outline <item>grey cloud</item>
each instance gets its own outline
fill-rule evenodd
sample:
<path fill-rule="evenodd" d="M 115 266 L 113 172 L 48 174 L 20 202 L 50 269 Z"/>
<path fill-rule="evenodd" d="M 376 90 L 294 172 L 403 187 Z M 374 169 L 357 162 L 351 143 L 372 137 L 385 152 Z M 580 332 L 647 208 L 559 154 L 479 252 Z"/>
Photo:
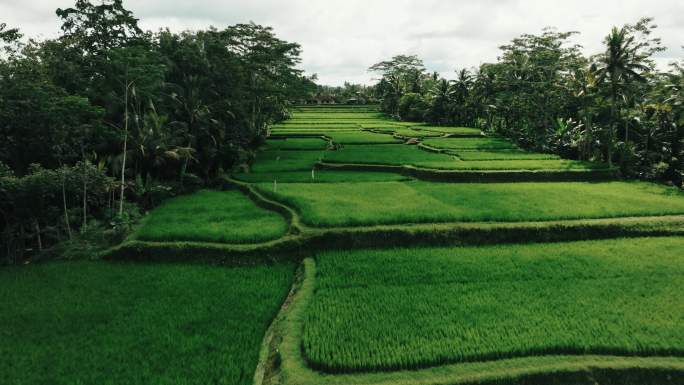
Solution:
<path fill-rule="evenodd" d="M 684 3 L 680 0 L 664 0 L 645 2 L 638 0 L 578 0 L 571 2 L 536 0 L 330 0 L 322 1 L 300 0 L 203 0 L 176 2 L 157 0 L 124 0 L 126 6 L 135 12 L 144 28 L 154 30 L 168 26 L 174 31 L 205 28 L 212 24 L 218 28 L 235 23 L 253 21 L 260 24 L 273 26 L 280 38 L 300 43 L 303 48 L 301 67 L 309 73 L 318 73 L 321 83 L 336 84 L 351 81 L 369 83 L 374 75 L 365 70 L 375 62 L 399 53 L 417 53 L 423 58 L 429 70 L 436 70 L 451 78 L 455 69 L 476 66 L 483 62 L 496 60 L 499 46 L 522 33 L 537 33 L 545 26 L 555 26 L 560 30 L 576 30 L 582 33 L 574 39 L 590 54 L 600 52 L 602 40 L 612 26 L 632 22 L 643 16 L 654 16 L 660 28 L 658 34 L 670 49 L 657 57 L 660 66 L 684 55 L 680 47 L 684 42 Z M 54 13 L 55 8 L 71 6 L 74 0 L 0 0 L 0 21 L 19 27 L 29 36 L 56 36 L 59 24 Z"/>

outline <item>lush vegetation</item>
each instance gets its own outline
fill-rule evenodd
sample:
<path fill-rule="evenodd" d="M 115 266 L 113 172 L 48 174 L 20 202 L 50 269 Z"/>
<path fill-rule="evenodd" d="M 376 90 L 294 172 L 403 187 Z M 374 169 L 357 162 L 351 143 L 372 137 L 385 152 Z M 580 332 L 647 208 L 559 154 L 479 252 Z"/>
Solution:
<path fill-rule="evenodd" d="M 185 241 L 235 243 L 256 243 L 275 239 L 284 235 L 288 228 L 286 221 L 277 213 L 259 208 L 239 191 L 215 191 L 203 190 L 188 196 L 173 198 L 154 210 L 145 218 L 141 227 L 133 236 L 137 239 L 147 241 L 164 242 Z"/>
<path fill-rule="evenodd" d="M 371 182 L 350 184 L 316 184 L 294 183 L 278 186 L 277 192 L 273 192 L 273 184 L 256 184 L 260 191 L 297 209 L 306 223 L 313 226 L 349 226 L 387 224 L 471 221 L 526 221 L 680 214 L 684 214 L 684 193 L 672 188 L 642 182 L 576 183 L 518 183 L 458 184 L 418 182 Z"/>
<path fill-rule="evenodd" d="M 272 139 L 267 141 L 266 146 L 266 150 L 325 150 L 328 146 L 328 142 L 321 138 L 284 138 L 282 139 Z"/>
<path fill-rule="evenodd" d="M 162 264 L 158 265 L 71 261 L 0 269 L 0 322 L 2 329 L 0 344 L 0 382 L 7 384 L 92 384 L 96 383 L 141 384 L 208 384 L 251 385 L 258 357 L 261 339 L 288 291 L 293 273 L 293 265 L 276 265 L 228 268 L 216 266 Z"/>
<path fill-rule="evenodd" d="M 423 151 L 414 146 L 396 144 L 392 145 L 348 145 L 336 151 L 326 152 L 323 159 L 327 162 L 338 163 L 365 164 L 398 165 L 408 165 L 419 166 L 438 169 L 447 169 L 455 167 L 456 159 L 452 156 Z"/>
<path fill-rule="evenodd" d="M 515 152 L 503 152 L 499 153 L 485 152 L 473 152 L 472 158 L 468 158 L 469 152 L 458 152 L 457 157 L 420 150 L 414 146 L 396 145 L 350 145 L 338 150 L 325 153 L 323 161 L 334 163 L 394 165 L 396 166 L 407 165 L 433 169 L 454 170 L 581 170 L 602 169 L 608 167 L 604 164 L 582 161 L 560 160 L 551 156 L 527 153 L 517 156 Z M 460 154 L 466 154 L 463 158 Z"/>
<path fill-rule="evenodd" d="M 672 383 L 684 373 L 683 287 L 684 281 L 684 194 L 681 189 L 684 157 L 684 65 L 673 64 L 671 73 L 657 70 L 652 59 L 662 49 L 650 18 L 612 30 L 605 40 L 605 52 L 588 58 L 571 41 L 573 34 L 546 29 L 539 35 L 522 35 L 503 47 L 497 62 L 458 72 L 453 82 L 426 71 L 418 56 L 397 56 L 369 68 L 380 76 L 377 86 L 322 86 L 299 70 L 300 46 L 277 37 L 271 28 L 252 23 L 176 33 L 166 29 L 145 32 L 120 0 L 76 0 L 73 7 L 56 10 L 63 31 L 54 39 L 24 39 L 19 30 L 0 23 L 0 263 L 15 264 L 0 269 L 0 383 L 29 384 L 133 383 L 258 385 L 526 383 Z M 154 265 L 123 260 L 174 262 Z M 607 239 L 650 235 L 661 238 Z M 300 271 L 292 262 L 304 258 Z M 120 262 L 89 261 L 102 257 Z"/>
<path fill-rule="evenodd" d="M 449 151 L 460 159 L 466 161 L 500 160 L 538 160 L 559 159 L 558 155 L 539 153 L 535 153 L 517 150 L 484 151 L 453 150 L 455 151 Z"/>
<path fill-rule="evenodd" d="M 313 171 L 294 171 L 272 172 L 248 173 L 235 174 L 234 177 L 239 180 L 252 183 L 275 182 L 279 183 L 339 183 L 362 182 L 387 181 L 404 181 L 412 179 L 397 173 L 381 172 L 367 172 L 345 171 L 323 170 L 315 170 Z"/>
<path fill-rule="evenodd" d="M 317 257 L 316 292 L 305 319 L 303 341 L 304 354 L 314 367 L 333 372 L 407 369 L 464 361 L 500 359 L 505 357 L 550 354 L 682 355 L 684 332 L 680 325 L 684 304 L 679 294 L 684 277 L 684 238 L 655 238 L 571 243 L 504 246 L 477 248 L 442 248 L 340 251 L 324 253 Z"/>
<path fill-rule="evenodd" d="M 262 151 L 255 156 L 257 160 L 255 164 L 251 169 L 252 172 L 260 173 L 267 172 L 294 171 L 311 171 L 316 163 L 322 158 L 324 153 L 321 151 Z"/>
<path fill-rule="evenodd" d="M 432 147 L 444 149 L 462 150 L 466 149 L 475 150 L 509 150 L 514 149 L 517 147 L 506 139 L 500 138 L 440 138 L 432 139 L 433 138 L 424 140 L 424 144 Z"/>
<path fill-rule="evenodd" d="M 145 211 L 167 197 L 192 190 L 231 169 L 250 162 L 253 153 L 263 141 L 271 124 L 287 118 L 289 101 L 315 89 L 315 85 L 298 70 L 300 45 L 278 39 L 271 28 L 252 23 L 178 33 L 162 30 L 155 32 L 142 31 L 135 16 L 123 6 L 122 0 L 96 2 L 77 0 L 74 6 L 56 11 L 61 24 L 61 34 L 53 39 L 24 39 L 19 29 L 0 24 L 0 194 L 0 232 L 3 245 L 0 258 L 13 262 L 31 256 L 26 250 L 40 250 L 88 229 L 90 222 L 96 220 L 103 230 L 116 231 L 137 215 L 135 206 L 126 208 L 125 201 L 136 203 Z M 27 202 L 40 202 L 40 207 L 32 207 Z"/>
<path fill-rule="evenodd" d="M 438 132 L 452 135 L 456 136 L 461 135 L 480 135 L 481 131 L 480 129 L 465 127 L 460 127 L 438 126 L 432 126 L 422 125 L 417 127 L 422 130 Z"/>
<path fill-rule="evenodd" d="M 474 69 L 460 69 L 454 81 L 426 71 L 422 61 L 416 56 L 400 55 L 369 67 L 382 77 L 375 89 L 382 111 L 401 120 L 412 121 L 426 120 L 438 125 L 458 125 L 481 128 L 509 138 L 524 148 L 544 152 L 553 152 L 567 158 L 618 164 L 625 175 L 662 180 L 681 186 L 684 172 L 684 64 L 673 62 L 669 71 L 658 71 L 652 58 L 664 49 L 659 38 L 654 37 L 656 30 L 653 20 L 645 18 L 635 23 L 612 29 L 603 40 L 605 52 L 587 58 L 571 39 L 579 32 L 562 32 L 548 28 L 539 34 L 524 34 L 503 45 L 497 63 L 485 63 Z"/>

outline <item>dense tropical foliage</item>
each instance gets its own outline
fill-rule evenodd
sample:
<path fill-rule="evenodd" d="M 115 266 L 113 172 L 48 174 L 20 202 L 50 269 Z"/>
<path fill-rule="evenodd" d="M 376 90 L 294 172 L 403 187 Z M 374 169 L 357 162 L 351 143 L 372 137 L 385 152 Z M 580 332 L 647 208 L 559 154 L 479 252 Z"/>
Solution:
<path fill-rule="evenodd" d="M 87 0 L 77 0 L 73 8 L 57 9 L 63 30 L 59 38 L 44 40 L 24 39 L 19 30 L 0 25 L 0 210 L 3 249 L 0 256 L 12 260 L 21 259 L 27 249 L 40 249 L 61 239 L 71 238 L 73 231 L 87 231 L 90 220 L 97 219 L 120 229 L 138 209 L 134 206 L 126 207 L 126 200 L 147 209 L 163 198 L 210 182 L 216 175 L 249 162 L 254 149 L 264 140 L 269 124 L 287 118 L 287 102 L 311 94 L 316 86 L 297 69 L 300 45 L 279 39 L 270 28 L 251 23 L 191 32 L 173 33 L 168 30 L 143 32 L 134 16 L 119 0 L 92 3 Z"/>
<path fill-rule="evenodd" d="M 498 62 L 484 64 L 473 70 L 463 69 L 457 72 L 454 80 L 448 80 L 427 71 L 419 57 L 401 55 L 374 65 L 369 69 L 381 75 L 376 90 L 383 111 L 402 120 L 414 121 L 427 120 L 434 124 L 478 127 L 506 136 L 525 148 L 557 154 L 572 159 L 601 161 L 619 166 L 624 175 L 663 180 L 681 186 L 684 169 L 684 66 L 673 62 L 669 71 L 658 71 L 653 56 L 664 49 L 659 39 L 652 36 L 655 28 L 652 19 L 644 18 L 635 23 L 612 29 L 604 40 L 605 52 L 586 58 L 580 46 L 570 43 L 575 32 L 561 32 L 548 28 L 538 35 L 525 34 L 502 46 Z"/>

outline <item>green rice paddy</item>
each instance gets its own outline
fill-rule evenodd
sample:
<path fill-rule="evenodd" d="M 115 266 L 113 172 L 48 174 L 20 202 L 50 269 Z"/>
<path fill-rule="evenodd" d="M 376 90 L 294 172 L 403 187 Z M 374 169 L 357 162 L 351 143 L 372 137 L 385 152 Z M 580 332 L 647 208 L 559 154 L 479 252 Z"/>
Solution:
<path fill-rule="evenodd" d="M 514 182 L 521 171 L 539 179 L 546 173 L 601 174 L 608 166 L 525 151 L 506 139 L 482 135 L 479 128 L 434 126 L 388 119 L 373 106 L 320 106 L 293 107 L 293 118 L 270 127 L 270 136 L 256 154 L 254 163 L 217 181 L 216 188 L 170 199 L 150 212 L 126 242 L 135 252 L 186 255 L 190 263 L 156 264 L 71 261 L 0 269 L 0 384 L 252 384 L 258 361 L 268 384 L 290 385 L 518 383 L 537 384 L 535 375 L 551 375 L 549 383 L 567 385 L 554 374 L 575 369 L 592 377 L 595 362 L 650 379 L 645 367 L 658 358 L 684 367 L 684 238 L 677 236 L 484 246 L 377 248 L 407 234 L 422 244 L 434 245 L 433 230 L 464 226 L 487 238 L 486 228 L 523 228 L 532 239 L 549 241 L 541 230 L 558 233 L 556 239 L 579 239 L 563 232 L 565 221 L 598 219 L 619 230 L 627 222 L 670 220 L 674 229 L 684 211 L 684 192 L 670 187 L 635 181 L 573 182 Z M 437 183 L 405 176 L 417 167 L 423 174 L 494 174 L 511 176 L 511 183 Z M 194 263 L 208 250 L 217 250 L 232 267 Z M 294 274 L 294 261 L 309 256 L 303 274 Z M 575 365 L 572 357 L 587 357 L 590 366 Z M 283 312 L 266 332 L 284 300 Z M 237 186 L 235 190 L 221 190 L 221 184 Z M 454 236 L 453 242 L 478 243 Z M 655 235 L 672 235 L 657 227 Z M 293 298 L 284 299 L 294 283 Z M 640 357 L 637 361 L 619 360 L 626 357 Z"/>
<path fill-rule="evenodd" d="M 294 270 L 291 264 L 230 268 L 208 265 L 144 264 L 71 261 L 50 263 L 0 269 L 0 383 L 10 385 L 61 384 L 124 384 L 137 385 L 160 384 L 202 384 L 251 385 L 263 336 L 289 290 Z"/>
<path fill-rule="evenodd" d="M 314 368 L 334 373 L 360 371 L 412 369 L 458 362 L 495 360 L 509 357 L 554 354 L 597 354 L 650 356 L 681 355 L 684 351 L 684 329 L 680 326 L 684 315 L 684 298 L 680 295 L 684 279 L 684 238 L 654 238 L 550 244 L 516 245 L 473 248 L 443 248 L 337 251 L 317 255 L 316 291 L 304 322 L 303 353 Z"/>
<path fill-rule="evenodd" d="M 672 188 L 641 182 L 587 183 L 583 182 L 547 183 L 503 183 L 467 184 L 417 182 L 375 182 L 351 184 L 307 184 L 293 183 L 278 187 L 277 192 L 272 192 L 272 184 L 256 184 L 259 190 L 277 200 L 293 207 L 299 212 L 304 222 L 312 226 L 330 227 L 351 226 L 366 226 L 386 224 L 446 222 L 499 222 L 544 221 L 552 220 L 684 214 L 684 193 Z"/>
<path fill-rule="evenodd" d="M 159 242 L 191 241 L 198 242 L 240 243 L 253 243 L 262 242 L 278 238 L 284 235 L 287 230 L 287 222 L 277 213 L 258 207 L 239 191 L 214 191 L 204 190 L 188 196 L 177 197 L 166 202 L 150 213 L 135 236 L 141 240 Z"/>

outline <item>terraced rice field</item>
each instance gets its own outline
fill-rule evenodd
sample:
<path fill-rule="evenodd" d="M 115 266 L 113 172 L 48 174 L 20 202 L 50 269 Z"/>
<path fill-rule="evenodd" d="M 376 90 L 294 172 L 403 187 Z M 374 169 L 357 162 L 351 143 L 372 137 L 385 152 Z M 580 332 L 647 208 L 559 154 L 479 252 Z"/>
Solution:
<path fill-rule="evenodd" d="M 569 160 L 563 160 L 549 155 L 510 151 L 500 152 L 490 152 L 469 151 L 459 152 L 456 156 L 445 153 L 436 153 L 422 150 L 416 146 L 406 145 L 388 145 L 384 146 L 368 145 L 349 145 L 335 151 L 326 152 L 323 159 L 326 162 L 348 164 L 370 164 L 400 166 L 405 165 L 443 170 L 590 170 L 607 168 L 606 164 Z M 473 155 L 469 153 L 477 153 L 481 155 Z"/>
<path fill-rule="evenodd" d="M 103 261 L 83 262 L 70 261 L 0 269 L 0 325 L 0 383 L 10 385 L 61 384 L 173 384 L 204 385 L 208 384 L 251 385 L 258 359 L 261 340 L 289 290 L 294 270 L 292 264 L 281 264 L 230 268 L 206 265 L 108 263 Z"/>
<path fill-rule="evenodd" d="M 191 261 L 171 264 L 88 262 L 51 263 L 14 270 L 0 270 L 0 325 L 0 383 L 23 384 L 50 383 L 58 376 L 64 384 L 112 383 L 326 385 L 518 384 L 603 385 L 679 384 L 684 375 L 684 192 L 667 186 L 621 179 L 604 164 L 563 159 L 554 155 L 526 151 L 504 138 L 486 135 L 476 128 L 435 126 L 389 120 L 371 106 L 303 106 L 295 109 L 292 118 L 272 127 L 252 166 L 218 181 L 216 188 L 169 200 L 148 214 L 131 237 L 104 255 L 109 258 Z M 432 177 L 474 175 L 485 179 L 476 183 L 437 182 Z M 573 181 L 549 182 L 545 177 L 570 175 Z M 224 263 L 229 266 L 201 265 L 196 260 Z"/>
<path fill-rule="evenodd" d="M 514 144 L 507 140 L 502 138 L 444 138 L 432 139 L 424 140 L 424 144 L 428 145 L 428 146 L 440 149 L 461 150 L 512 150 L 516 148 Z"/>
<path fill-rule="evenodd" d="M 458 362 L 495 360 L 509 357 L 554 354 L 598 354 L 652 356 L 684 355 L 684 298 L 679 294 L 684 283 L 684 238 L 680 237 L 505 246 L 486 247 L 337 251 L 322 253 L 317 256 L 316 292 L 306 311 L 303 336 L 303 353 L 314 368 L 333 373 L 363 371 L 412 369 Z"/>
<path fill-rule="evenodd" d="M 413 181 L 409 182 L 377 182 L 346 184 L 322 184 L 294 183 L 281 186 L 273 193 L 271 184 L 258 184 L 257 188 L 263 193 L 296 209 L 306 224 L 318 227 L 368 226 L 387 224 L 453 222 L 511 222 L 568 219 L 599 218 L 684 214 L 684 193 L 662 186 L 640 182 L 587 183 L 583 182 L 559 183 L 504 183 L 460 184 Z"/>
<path fill-rule="evenodd" d="M 134 236 L 138 240 L 160 242 L 190 241 L 201 242 L 239 243 L 254 243 L 266 241 L 278 238 L 284 235 L 287 230 L 287 225 L 284 219 L 278 214 L 258 207 L 240 192 L 236 191 L 214 191 L 204 190 L 189 196 L 183 196 L 168 201 L 151 213 Z"/>
<path fill-rule="evenodd" d="M 273 139 L 267 140 L 266 149 L 271 151 L 284 150 L 294 150 L 298 151 L 313 150 L 324 150 L 329 146 L 329 142 L 323 138 L 304 138 L 290 137 L 292 138 Z"/>
<path fill-rule="evenodd" d="M 257 154 L 257 162 L 251 167 L 251 174 L 280 172 L 301 171 L 311 171 L 315 166 L 324 156 L 324 151 L 264 151 Z"/>
<path fill-rule="evenodd" d="M 560 159 L 557 155 L 541 153 L 528 152 L 519 150 L 485 151 L 479 151 L 458 150 L 454 151 L 448 152 L 465 161 L 480 161 L 503 160 L 551 160 Z"/>
<path fill-rule="evenodd" d="M 320 251 L 308 262 L 301 295 L 282 322 L 281 379 L 283 384 L 461 384 L 477 378 L 525 383 L 525 373 L 534 373 L 549 383 L 564 383 L 560 378 L 593 362 L 603 362 L 607 371 L 600 378 L 627 384 L 642 384 L 644 379 L 670 378 L 684 369 L 684 334 L 681 292 L 684 287 L 684 236 L 485 246 L 352 250 L 335 243 L 336 250 Z M 605 164 L 567 160 L 552 154 L 526 152 L 506 139 L 483 135 L 478 128 L 440 127 L 387 120 L 366 110 L 354 116 L 351 107 L 303 107 L 290 121 L 272 130 L 278 137 L 301 133 L 304 126 L 308 132 L 330 138 L 334 145 L 311 156 L 302 156 L 309 171 L 263 171 L 273 167 L 275 152 L 265 151 L 249 173 L 234 175 L 260 194 L 293 209 L 308 232 L 326 228 L 328 236 L 339 231 L 388 237 L 415 236 L 407 226 L 436 226 L 440 223 L 473 223 L 474 229 L 499 223 L 527 227 L 519 241 L 544 238 L 537 232 L 547 221 L 562 230 L 564 221 L 598 220 L 617 229 L 625 223 L 656 223 L 659 218 L 680 218 L 684 213 L 684 193 L 669 187 L 634 181 L 591 181 L 591 172 L 608 169 Z M 407 176 L 406 167 L 420 168 L 424 172 L 493 172 L 512 175 L 512 183 L 438 183 Z M 515 182 L 515 175 L 523 171 L 545 174 L 570 172 L 588 175 L 586 182 Z M 374 245 L 372 236 L 360 237 L 360 244 Z M 682 222 L 676 222 L 674 234 L 681 234 Z M 332 120 L 345 129 L 330 130 Z"/>

